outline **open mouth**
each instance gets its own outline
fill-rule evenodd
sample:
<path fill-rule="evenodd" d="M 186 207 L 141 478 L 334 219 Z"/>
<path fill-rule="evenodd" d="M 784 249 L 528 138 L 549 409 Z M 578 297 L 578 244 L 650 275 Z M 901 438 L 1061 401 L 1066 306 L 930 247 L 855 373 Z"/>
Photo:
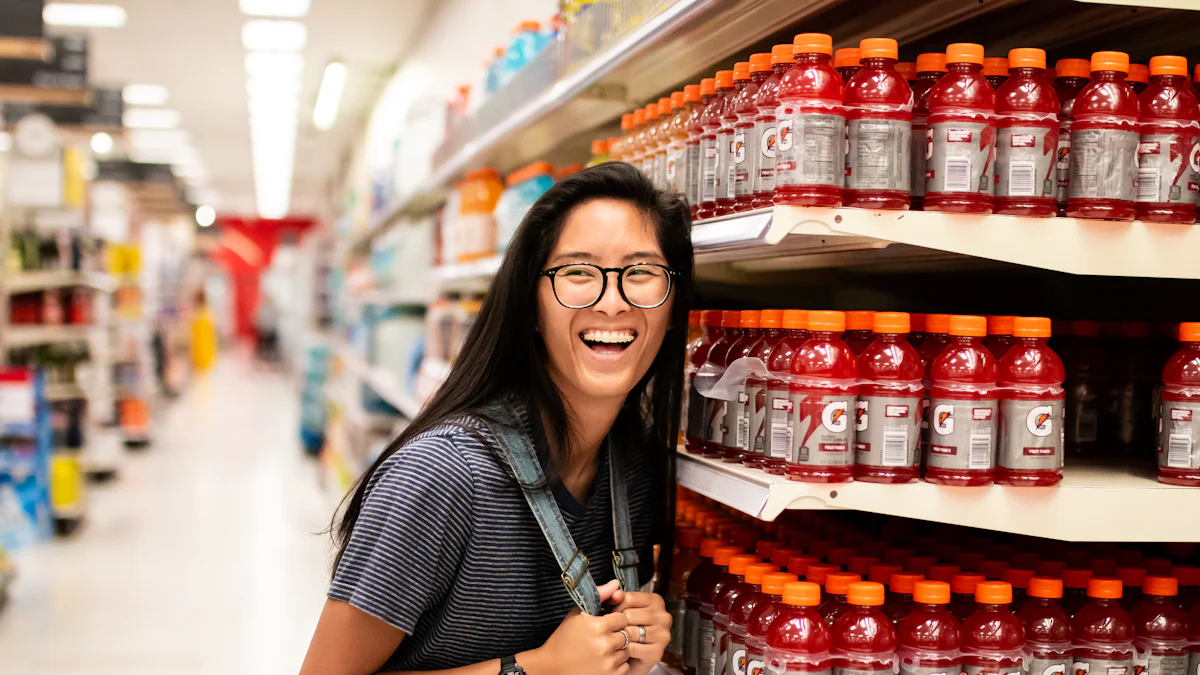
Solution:
<path fill-rule="evenodd" d="M 619 354 L 629 347 L 637 338 L 637 332 L 631 329 L 603 330 L 589 329 L 580 332 L 579 337 L 590 349 L 599 354 L 610 355 Z"/>

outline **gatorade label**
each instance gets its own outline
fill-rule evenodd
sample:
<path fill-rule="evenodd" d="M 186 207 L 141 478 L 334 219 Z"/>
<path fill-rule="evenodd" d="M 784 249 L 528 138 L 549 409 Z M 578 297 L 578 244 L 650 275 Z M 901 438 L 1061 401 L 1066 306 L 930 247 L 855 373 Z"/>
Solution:
<path fill-rule="evenodd" d="M 743 453 L 750 452 L 750 432 L 752 400 L 745 389 L 739 391 L 735 400 L 727 402 L 722 443 L 726 448 L 739 448 Z"/>
<path fill-rule="evenodd" d="M 1030 675 L 1068 675 L 1067 670 L 1072 664 L 1067 658 L 1042 658 L 1035 656 L 1029 660 L 1029 666 L 1026 672 Z"/>
<path fill-rule="evenodd" d="M 698 609 L 687 608 L 684 620 L 684 630 L 685 638 L 683 643 L 682 662 L 684 668 L 690 671 L 697 668 L 699 658 L 700 632 L 700 619 Z"/>
<path fill-rule="evenodd" d="M 699 675 L 714 675 L 715 665 L 715 657 L 713 641 L 714 633 L 714 626 L 712 620 L 701 618 L 699 622 L 698 645 L 699 649 L 697 666 Z"/>
<path fill-rule="evenodd" d="M 912 150 L 910 154 L 912 161 L 910 172 L 910 196 L 915 197 L 924 197 L 925 189 L 929 137 L 926 132 L 927 116 L 914 116 L 912 126 Z"/>
<path fill-rule="evenodd" d="M 1058 135 L 1055 128 L 1026 126 L 1000 128 L 996 132 L 995 197 L 1054 197 L 1056 188 L 1056 183 L 1054 175 Z"/>
<path fill-rule="evenodd" d="M 734 196 L 732 192 L 734 172 L 734 167 L 732 155 L 734 134 L 730 131 L 722 131 L 717 134 L 718 160 L 716 171 L 715 193 L 718 200 L 730 199 Z"/>
<path fill-rule="evenodd" d="M 726 631 L 718 627 L 714 627 L 714 645 L 713 649 L 714 657 L 714 666 L 713 675 L 729 675 L 726 669 L 729 657 L 728 651 L 729 645 L 729 636 Z"/>
<path fill-rule="evenodd" d="M 747 141 L 754 135 L 754 128 L 744 129 L 735 129 L 733 140 L 731 174 L 733 179 L 731 185 L 734 197 L 752 196 L 754 192 L 752 176 L 752 157 L 759 153 L 751 151 Z"/>
<path fill-rule="evenodd" d="M 775 166 L 775 187 L 806 185 L 830 185 L 840 187 L 844 184 L 845 119 L 842 115 L 801 113 L 798 107 L 783 103 L 778 109 L 777 143 L 778 147 Z"/>
<path fill-rule="evenodd" d="M 681 144 L 672 144 L 669 148 L 666 157 L 666 163 L 664 173 L 665 187 L 672 192 L 681 193 L 684 174 L 682 168 L 684 160 L 685 147 Z"/>
<path fill-rule="evenodd" d="M 693 381 L 689 385 L 688 400 L 687 423 L 685 436 L 688 438 L 707 439 L 707 431 L 714 401 L 701 395 Z"/>
<path fill-rule="evenodd" d="M 992 194 L 994 183 L 992 158 L 994 151 L 996 129 L 993 122 L 939 122 L 930 125 L 927 131 L 928 142 L 927 147 L 926 193 L 961 193 Z"/>
<path fill-rule="evenodd" d="M 917 465 L 919 460 L 921 399 L 914 397 L 886 396 L 861 396 L 857 401 L 856 411 L 855 462 L 861 465 L 884 467 L 912 467 Z"/>
<path fill-rule="evenodd" d="M 1106 129 L 1085 129 L 1071 131 L 1070 169 L 1068 199 L 1115 199 L 1131 202 L 1135 200 L 1136 168 L 1135 164 L 1139 138 L 1137 131 Z"/>
<path fill-rule="evenodd" d="M 1118 660 L 1098 659 L 1079 656 L 1075 658 L 1073 666 L 1073 675 L 1135 675 L 1132 658 Z"/>
<path fill-rule="evenodd" d="M 665 651 L 671 654 L 682 655 L 686 628 L 687 616 L 686 599 L 674 599 L 666 601 L 668 608 L 673 618 L 669 643 Z"/>
<path fill-rule="evenodd" d="M 834 669 L 828 669 L 820 671 L 809 670 L 798 664 L 796 668 L 789 668 L 783 663 L 776 664 L 771 662 L 765 666 L 764 675 L 834 675 Z M 775 659 L 781 662 L 782 659 Z"/>
<path fill-rule="evenodd" d="M 963 675 L 1025 675 L 1021 667 L 979 666 L 963 664 L 962 669 Z"/>
<path fill-rule="evenodd" d="M 794 432 L 792 415 L 794 406 L 789 392 L 781 390 L 771 389 L 768 393 L 766 402 L 765 439 L 765 446 L 764 453 L 766 457 L 785 461 L 790 458 Z"/>
<path fill-rule="evenodd" d="M 997 464 L 1002 467 L 1015 470 L 1057 470 L 1063 467 L 1063 454 L 1065 405 L 1063 399 L 1051 399 L 1036 401 L 1002 399 L 1000 403 L 1000 440 Z"/>
<path fill-rule="evenodd" d="M 746 645 L 738 641 L 737 638 L 730 637 L 729 641 L 728 656 L 725 668 L 724 675 L 747 675 L 747 654 Z"/>
<path fill-rule="evenodd" d="M 1189 658 L 1188 654 L 1168 655 L 1159 655 L 1149 654 L 1143 659 L 1135 659 L 1135 670 L 1138 674 L 1151 675 L 1188 675 L 1188 664 Z"/>
<path fill-rule="evenodd" d="M 762 656 L 747 655 L 746 675 L 762 675 L 765 671 L 765 663 Z"/>
<path fill-rule="evenodd" d="M 752 152 L 753 163 L 750 168 L 753 185 L 753 193 L 773 192 L 775 185 L 775 168 L 777 152 L 777 126 L 775 121 L 757 121 L 755 125 L 754 134 L 758 147 L 757 152 Z"/>
<path fill-rule="evenodd" d="M 908 664 L 903 658 L 900 663 L 899 670 L 900 675 L 958 675 L 961 671 L 961 666 L 953 666 L 927 667 Z"/>
<path fill-rule="evenodd" d="M 1200 675 L 1200 651 L 1193 651 L 1189 654 L 1188 673 L 1190 675 Z"/>
<path fill-rule="evenodd" d="M 854 416 L 856 398 L 854 394 L 831 394 L 792 391 L 793 442 L 790 463 L 811 466 L 851 466 L 854 462 L 853 446 L 855 429 Z"/>
<path fill-rule="evenodd" d="M 717 139 L 701 138 L 700 151 L 702 159 L 701 168 L 700 203 L 707 203 L 714 202 L 717 197 L 717 178 L 721 155 Z"/>
<path fill-rule="evenodd" d="M 712 404 L 707 422 L 705 441 L 714 444 L 723 444 L 726 434 L 725 423 L 727 414 L 727 410 L 731 402 L 723 400 L 709 399 Z"/>
<path fill-rule="evenodd" d="M 1055 165 L 1056 187 L 1056 201 L 1061 205 L 1065 205 L 1068 198 L 1070 167 L 1070 153 L 1071 119 L 1064 119 L 1060 123 Z"/>
<path fill-rule="evenodd" d="M 996 432 L 998 405 L 997 400 L 961 400 L 933 397 L 930 401 L 930 437 L 929 450 L 926 460 L 926 466 L 945 469 L 987 470 L 995 467 Z"/>
<path fill-rule="evenodd" d="M 1145 134 L 1140 137 L 1137 152 L 1137 178 L 1136 201 L 1143 202 L 1180 204 L 1185 203 L 1194 203 L 1194 194 L 1188 190 L 1191 177 L 1191 161 L 1197 137 L 1195 131 L 1189 129 L 1173 134 Z"/>
<path fill-rule="evenodd" d="M 1158 441 L 1158 466 L 1163 468 L 1180 469 L 1200 469 L 1200 426 L 1200 402 L 1169 401 L 1162 400 L 1159 420 Z"/>
<path fill-rule="evenodd" d="M 766 404 L 767 400 L 767 394 L 765 385 L 747 386 L 746 391 L 749 399 L 750 421 L 750 431 L 751 441 L 750 452 L 755 455 L 765 455 L 766 436 L 765 431 L 767 412 Z"/>
<path fill-rule="evenodd" d="M 700 162 L 701 154 L 701 147 L 699 143 L 695 144 L 690 143 L 685 146 L 684 173 L 682 192 L 693 205 L 699 204 L 702 167 Z"/>
<path fill-rule="evenodd" d="M 911 121 L 903 120 L 855 119 L 848 122 L 849 147 L 845 183 L 846 188 L 852 190 L 887 190 L 908 191 L 910 187 L 912 128 Z"/>

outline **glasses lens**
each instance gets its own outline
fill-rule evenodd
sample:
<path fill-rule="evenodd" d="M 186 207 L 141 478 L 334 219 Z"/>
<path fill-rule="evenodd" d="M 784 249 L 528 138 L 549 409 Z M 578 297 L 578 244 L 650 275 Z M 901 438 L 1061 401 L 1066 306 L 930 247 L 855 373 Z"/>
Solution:
<path fill-rule="evenodd" d="M 633 265 L 625 271 L 622 278 L 624 292 L 630 303 L 638 307 L 649 308 L 661 305 L 666 299 L 670 289 L 669 275 L 665 269 L 654 265 Z"/>
<path fill-rule="evenodd" d="M 603 277 L 599 269 L 586 265 L 569 265 L 560 269 L 553 277 L 554 289 L 559 302 L 565 306 L 575 308 L 590 306 L 596 302 L 603 289 Z"/>

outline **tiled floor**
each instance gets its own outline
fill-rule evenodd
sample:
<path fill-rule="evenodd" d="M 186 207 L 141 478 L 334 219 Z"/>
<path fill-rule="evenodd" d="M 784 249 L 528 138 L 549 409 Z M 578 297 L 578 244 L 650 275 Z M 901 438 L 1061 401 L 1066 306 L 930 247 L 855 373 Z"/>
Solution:
<path fill-rule="evenodd" d="M 0 675 L 214 675 L 296 673 L 321 607 L 328 574 L 328 537 L 316 533 L 328 524 L 332 501 L 318 485 L 318 466 L 298 448 L 298 391 L 284 376 L 256 370 L 245 359 L 233 354 L 225 356 L 215 371 L 192 382 L 182 398 L 159 409 L 163 420 L 152 448 L 130 457 L 118 480 L 92 489 L 86 525 L 72 537 L 18 552 L 15 558 L 19 576 L 7 608 L 0 615 Z"/>

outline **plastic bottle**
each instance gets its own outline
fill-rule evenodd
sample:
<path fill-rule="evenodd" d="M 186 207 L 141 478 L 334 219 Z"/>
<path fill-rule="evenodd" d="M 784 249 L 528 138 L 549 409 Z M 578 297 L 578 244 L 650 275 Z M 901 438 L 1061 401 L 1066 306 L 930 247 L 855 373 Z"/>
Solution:
<path fill-rule="evenodd" d="M 889 38 L 866 38 L 860 44 L 862 67 L 846 84 L 845 101 L 849 142 L 846 179 L 846 206 L 886 209 L 908 209 L 910 204 L 909 197 L 911 160 L 913 93 L 906 80 L 894 68 L 898 52 L 897 40 Z"/>
<path fill-rule="evenodd" d="M 668 145 L 665 178 L 670 189 L 676 193 L 690 198 L 693 193 L 689 192 L 690 180 L 688 172 L 693 165 L 693 157 L 689 157 L 689 144 L 688 121 L 701 102 L 700 85 L 686 85 L 680 97 L 680 104 L 667 129 Z"/>
<path fill-rule="evenodd" d="M 1033 569 L 1024 569 L 1008 568 L 1003 571 L 1002 576 L 1002 580 L 1010 584 L 1013 596 L 1012 608 L 1014 612 L 1019 611 L 1026 603 L 1028 599 L 1028 585 L 1030 581 L 1036 574 Z"/>
<path fill-rule="evenodd" d="M 762 587 L 765 575 L 778 572 L 778 567 L 763 563 L 750 565 L 746 569 L 745 581 L 746 589 L 733 600 L 729 611 L 728 626 L 728 647 L 724 650 L 727 655 L 723 671 L 726 675 L 747 674 L 747 642 L 750 618 L 755 610 L 768 601 L 769 597 L 763 592 Z"/>
<path fill-rule="evenodd" d="M 1001 57 L 984 57 L 983 64 L 982 74 L 987 81 L 997 90 L 1010 79 L 1010 66 L 1011 52 L 1009 58 Z"/>
<path fill-rule="evenodd" d="M 818 584 L 824 590 L 828 574 L 841 572 L 841 568 L 837 565 L 829 563 L 823 563 L 811 564 L 810 562 L 805 571 L 805 580 L 811 582 Z"/>
<path fill-rule="evenodd" d="M 983 559 L 978 566 L 978 571 L 985 575 L 986 579 L 990 581 L 999 581 L 1003 580 L 1003 572 L 1007 569 L 1008 565 L 1007 561 L 991 559 Z"/>
<path fill-rule="evenodd" d="M 926 330 L 926 324 L 927 314 L 921 313 L 910 313 L 910 322 L 911 330 L 908 336 L 908 341 L 919 353 L 923 344 L 928 338 L 928 334 Z"/>
<path fill-rule="evenodd" d="M 926 480 L 943 485 L 976 486 L 990 484 L 993 479 L 996 455 L 998 394 L 996 387 L 999 372 L 995 358 L 981 343 L 986 331 L 986 318 L 979 316 L 953 316 L 950 320 L 951 343 L 936 358 L 931 369 L 932 387 L 930 391 L 930 445 L 926 460 Z"/>
<path fill-rule="evenodd" d="M 767 384 L 766 417 L 764 424 L 764 471 L 782 476 L 791 451 L 793 436 L 792 413 L 793 407 L 790 389 L 791 373 L 791 364 L 795 354 L 809 338 L 808 323 L 808 312 L 804 310 L 785 310 L 782 317 L 784 336 L 773 348 L 765 360 L 770 377 Z"/>
<path fill-rule="evenodd" d="M 772 74 L 760 87 L 754 101 L 757 111 L 753 136 L 749 142 L 752 162 L 750 171 L 753 195 L 751 205 L 752 209 L 768 208 L 774 205 L 775 183 L 775 170 L 778 146 L 777 125 L 777 110 L 780 104 L 779 95 L 780 82 L 784 76 L 795 64 L 792 44 L 783 44 L 773 46 L 770 59 Z"/>
<path fill-rule="evenodd" d="M 718 546 L 713 551 L 712 569 L 699 567 L 693 573 L 688 585 L 689 597 L 689 615 L 692 607 L 692 598 L 696 599 L 696 620 L 686 627 L 689 636 L 686 644 L 695 646 L 697 672 L 701 675 L 713 675 L 715 660 L 712 647 L 714 631 L 713 621 L 716 595 L 723 586 L 734 578 L 727 572 L 732 558 L 742 552 L 741 548 L 730 546 Z M 694 629 L 695 639 L 691 637 Z"/>
<path fill-rule="evenodd" d="M 1074 646 L 1074 672 L 1088 674 L 1115 673 L 1133 673 L 1134 641 L 1136 633 L 1132 618 L 1119 604 L 1122 593 L 1122 585 L 1119 579 L 1093 577 L 1088 581 L 1087 594 L 1089 601 L 1072 617 L 1072 627 Z"/>
<path fill-rule="evenodd" d="M 826 557 L 827 562 L 838 565 L 840 569 L 847 569 L 851 556 L 855 555 L 856 549 L 852 547 L 840 546 L 835 546 L 830 548 Z"/>
<path fill-rule="evenodd" d="M 888 595 L 883 610 L 894 623 L 898 625 L 902 618 L 912 611 L 914 607 L 914 597 L 916 585 L 926 580 L 922 574 L 903 572 L 891 574 L 888 583 Z M 946 588 L 947 603 L 949 600 L 949 587 L 947 583 Z"/>
<path fill-rule="evenodd" d="M 669 97 L 660 98 L 658 104 L 660 119 L 652 134 L 652 139 L 654 154 L 651 177 L 656 186 L 662 190 L 670 190 L 671 186 L 667 178 L 667 167 L 670 141 L 669 130 L 675 115 L 682 104 L 682 92 L 675 92 Z"/>
<path fill-rule="evenodd" d="M 1065 376 L 1063 362 L 1047 345 L 1051 329 L 1051 319 L 1039 317 L 1019 317 L 1014 320 L 1014 344 L 999 361 L 999 384 L 1001 391 L 999 426 L 1000 430 L 996 474 L 996 482 L 1004 485 L 1027 486 L 1054 486 L 1062 480 L 1064 430 L 1065 392 L 1062 386 Z"/>
<path fill-rule="evenodd" d="M 889 602 L 893 591 L 890 586 L 891 578 L 896 574 L 904 574 L 904 568 L 902 565 L 889 563 L 875 562 L 869 566 L 867 580 L 877 582 L 883 584 L 888 587 L 889 597 Z M 888 612 L 885 605 L 885 613 Z"/>
<path fill-rule="evenodd" d="M 1089 82 L 1091 69 L 1089 60 L 1084 59 L 1068 58 L 1058 60 L 1055 65 L 1055 74 L 1054 87 L 1060 103 L 1059 124 L 1059 135 L 1056 168 L 1056 198 L 1060 215 L 1064 215 L 1067 203 L 1070 171 L 1070 135 L 1074 120 L 1073 109 L 1075 99 Z"/>
<path fill-rule="evenodd" d="M 717 132 L 717 140 L 719 152 L 716 180 L 716 205 L 714 209 L 715 217 L 734 214 L 736 167 L 735 128 L 738 118 L 735 106 L 740 95 L 751 82 L 750 62 L 737 62 L 734 71 L 734 90 L 726 96 L 720 115 L 721 124 Z M 744 150 L 742 154 L 744 160 Z"/>
<path fill-rule="evenodd" d="M 1022 675 L 1023 662 L 1026 639 L 1023 622 L 1011 612 L 1009 606 L 1012 600 L 1011 587 L 1006 581 L 987 581 L 978 584 L 975 592 L 976 610 L 962 622 L 961 633 L 964 673 L 973 675 L 997 673 L 1001 675 Z"/>
<path fill-rule="evenodd" d="M 747 391 L 744 387 L 734 399 L 727 402 L 723 430 L 723 437 L 722 441 L 724 461 L 740 463 L 751 448 L 751 415 L 753 405 Z M 760 327 L 761 315 L 760 310 L 743 310 L 738 317 L 742 335 L 729 347 L 725 361 L 726 368 L 736 360 L 749 356 L 762 337 L 762 331 Z"/>
<path fill-rule="evenodd" d="M 749 431 L 750 435 L 749 451 L 744 454 L 743 463 L 749 468 L 764 468 L 767 458 L 766 454 L 768 398 L 768 378 L 753 376 L 746 381 L 745 387 L 750 413 Z M 782 310 L 762 310 L 760 317 L 762 336 L 747 356 L 751 358 L 758 358 L 766 365 L 774 348 L 785 339 Z"/>
<path fill-rule="evenodd" d="M 962 670 L 962 656 L 960 650 L 960 622 L 947 608 L 950 598 L 950 589 L 948 583 L 936 581 L 919 581 L 914 584 L 912 609 L 900 617 L 897 626 L 899 671 L 903 675 L 932 675 L 936 673 L 957 674 Z"/>
<path fill-rule="evenodd" d="M 1061 675 L 1068 672 L 1073 664 L 1071 620 L 1069 615 L 1060 603 L 1063 593 L 1062 581 L 1055 578 L 1035 577 L 1029 580 L 1027 591 L 1029 598 L 1016 614 L 1025 627 L 1026 645 L 1031 655 L 1027 672 L 1031 675 Z"/>
<path fill-rule="evenodd" d="M 586 164 L 587 167 L 596 166 L 607 162 L 611 160 L 609 149 L 608 141 L 603 139 L 593 139 L 591 149 L 591 156 Z"/>
<path fill-rule="evenodd" d="M 644 168 L 644 134 L 646 125 L 647 108 L 637 108 L 633 113 L 633 126 L 631 130 L 624 160 L 634 166 L 641 172 Z"/>
<path fill-rule="evenodd" d="M 982 75 L 983 47 L 977 44 L 955 43 L 947 47 L 947 74 L 936 83 L 930 93 L 928 131 L 929 145 L 926 178 L 925 209 L 961 213 L 991 213 L 993 207 L 994 169 L 992 162 L 995 149 L 995 91 Z"/>
<path fill-rule="evenodd" d="M 857 357 L 869 344 L 874 341 L 876 335 L 872 334 L 874 311 L 845 311 L 847 329 L 842 338 L 851 348 Z"/>
<path fill-rule="evenodd" d="M 937 556 L 927 555 L 915 555 L 905 559 L 904 566 L 906 572 L 924 575 L 930 567 L 938 562 Z"/>
<path fill-rule="evenodd" d="M 833 39 L 827 34 L 807 33 L 795 36 L 794 47 L 795 66 L 782 75 L 779 82 L 777 124 L 778 149 L 776 155 L 774 204 L 837 207 L 843 205 L 844 195 L 846 117 L 842 79 L 829 63 Z"/>
<path fill-rule="evenodd" d="M 703 132 L 700 138 L 700 160 L 701 164 L 700 187 L 700 195 L 695 219 L 702 220 L 714 217 L 717 205 L 719 172 L 722 167 L 720 147 L 717 136 L 721 123 L 721 115 L 727 98 L 734 90 L 734 70 L 723 70 L 716 73 L 714 97 L 704 109 L 700 119 Z"/>
<path fill-rule="evenodd" d="M 1167 363 L 1162 374 L 1163 389 L 1160 397 L 1159 428 L 1157 448 L 1159 482 L 1176 485 L 1200 486 L 1200 323 L 1180 323 L 1179 330 L 1180 348 Z"/>
<path fill-rule="evenodd" d="M 916 210 L 923 209 L 926 181 L 927 159 L 929 147 L 929 139 L 926 133 L 929 113 L 929 95 L 932 88 L 947 72 L 945 54 L 938 52 L 921 54 L 917 58 L 916 64 L 917 78 L 911 84 L 914 100 L 912 130 L 912 167 L 910 171 L 910 197 L 912 208 Z"/>
<path fill-rule="evenodd" d="M 731 177 L 731 189 L 734 196 L 734 211 L 751 211 L 755 195 L 755 178 L 760 152 L 756 146 L 758 139 L 755 133 L 757 117 L 759 113 L 758 100 L 761 88 L 772 75 L 772 55 L 768 53 L 755 53 L 750 58 L 750 80 L 734 99 L 732 106 L 735 118 L 730 171 Z"/>
<path fill-rule="evenodd" d="M 695 528 L 685 528 L 678 531 L 677 542 L 678 550 L 672 559 L 672 571 L 668 595 L 668 608 L 673 618 L 670 641 L 664 653 L 664 661 L 677 668 L 682 666 L 685 638 L 685 629 L 687 622 L 687 583 L 692 573 L 703 561 L 699 550 L 703 539 L 703 531 Z"/>
<path fill-rule="evenodd" d="M 925 574 L 927 579 L 932 580 L 950 582 L 955 574 L 962 572 L 962 568 L 958 564 L 946 563 L 936 563 L 929 566 L 926 570 Z"/>
<path fill-rule="evenodd" d="M 771 626 L 783 613 L 786 606 L 783 601 L 784 588 L 789 584 L 799 582 L 796 574 L 777 572 L 764 575 L 762 585 L 762 598 L 750 614 L 746 629 L 746 667 L 740 671 L 744 675 L 760 675 L 765 667 L 766 636 Z"/>
<path fill-rule="evenodd" d="M 925 319 L 925 338 L 917 349 L 924 369 L 923 384 L 925 388 L 921 411 L 922 458 L 927 454 L 930 438 L 930 422 L 929 413 L 930 389 L 933 383 L 932 378 L 932 369 L 933 363 L 942 350 L 950 343 L 949 330 L 949 324 L 950 314 L 926 314 Z"/>
<path fill-rule="evenodd" d="M 1200 567 L 1189 565 L 1172 565 L 1171 576 L 1175 577 L 1178 581 L 1179 588 L 1178 603 L 1185 612 L 1190 611 L 1200 600 Z"/>
<path fill-rule="evenodd" d="M 824 587 L 825 599 L 819 607 L 818 611 L 827 624 L 833 626 L 837 619 L 850 609 L 847 599 L 850 584 L 856 582 L 863 581 L 860 574 L 848 572 L 831 572 L 826 575 Z"/>
<path fill-rule="evenodd" d="M 857 362 L 851 350 L 839 337 L 845 329 L 845 314 L 837 311 L 809 311 L 808 326 L 811 336 L 795 354 L 791 365 L 792 429 L 793 438 L 791 452 L 785 471 L 790 479 L 811 482 L 843 482 L 852 480 L 854 456 L 852 452 L 855 432 L 853 418 L 857 393 Z"/>
<path fill-rule="evenodd" d="M 1128 72 L 1125 80 L 1139 97 L 1149 86 L 1149 79 L 1152 74 L 1147 65 L 1143 64 L 1130 63 Z M 1186 78 L 1187 74 L 1185 69 L 1184 75 Z"/>
<path fill-rule="evenodd" d="M 1195 673 L 1200 672 L 1200 602 L 1188 612 L 1189 638 L 1190 646 L 1188 673 Z"/>
<path fill-rule="evenodd" d="M 1140 122 L 1140 139 L 1138 147 L 1137 218 L 1144 221 L 1189 224 L 1196 221 L 1196 193 L 1190 188 L 1199 187 L 1196 173 L 1192 168 L 1192 159 L 1200 156 L 1200 107 L 1187 79 L 1188 71 L 1186 58 L 1177 56 L 1156 56 L 1150 59 L 1150 86 L 1139 94 Z"/>
<path fill-rule="evenodd" d="M 1128 56 L 1122 52 L 1102 51 L 1093 54 L 1091 63 L 1092 79 L 1076 97 L 1073 107 L 1074 122 L 1071 133 L 1071 160 L 1068 195 L 1067 215 L 1071 217 L 1131 220 L 1135 217 L 1136 173 L 1139 104 L 1136 95 L 1123 77 L 1128 69 Z"/>
<path fill-rule="evenodd" d="M 1065 446 L 1068 455 L 1095 457 L 1101 454 L 1102 445 L 1106 440 L 1101 432 L 1103 412 L 1107 407 L 1105 394 L 1109 385 L 1108 358 L 1099 341 L 1099 322 L 1078 320 L 1067 322 L 1068 339 L 1064 341 L 1062 354 L 1067 376 Z"/>
<path fill-rule="evenodd" d="M 641 141 L 640 168 L 643 174 L 657 186 L 656 171 L 656 160 L 657 144 L 656 140 L 660 123 L 660 108 L 658 102 L 648 104 L 645 108 L 645 125 L 640 133 Z M 669 101 L 667 110 L 669 114 Z"/>
<path fill-rule="evenodd" d="M 1093 572 L 1087 569 L 1069 568 L 1063 568 L 1060 573 L 1064 588 L 1062 605 L 1069 614 L 1074 615 L 1088 601 L 1087 590 L 1089 580 L 1093 577 Z"/>
<path fill-rule="evenodd" d="M 694 375 L 707 361 L 710 348 L 721 336 L 722 311 L 718 310 L 706 310 L 701 313 L 702 335 L 687 346 L 687 362 L 685 368 L 685 383 L 688 394 L 685 437 L 685 450 L 692 454 L 701 454 L 713 406 L 711 400 L 701 395 L 694 385 Z"/>
<path fill-rule="evenodd" d="M 622 133 L 615 144 L 610 145 L 610 156 L 613 161 L 626 161 L 626 148 L 628 144 L 630 134 L 633 128 L 633 113 L 627 113 L 622 115 L 621 120 L 621 129 Z"/>
<path fill-rule="evenodd" d="M 863 554 L 851 555 L 847 564 L 847 571 L 853 573 L 858 574 L 865 579 L 873 581 L 878 581 L 886 586 L 886 580 L 882 581 L 878 579 L 869 579 L 868 575 L 872 567 L 881 562 L 879 557 Z M 885 573 L 885 576 L 890 576 L 890 573 Z"/>
<path fill-rule="evenodd" d="M 915 62 L 897 62 L 894 66 L 897 72 L 901 74 L 910 84 L 917 79 L 917 72 Z"/>
<path fill-rule="evenodd" d="M 740 312 L 733 310 L 722 311 L 722 333 L 709 349 L 706 364 L 716 369 L 716 377 L 721 376 L 728 364 L 728 357 L 732 346 L 741 337 L 740 320 Z M 705 406 L 709 410 L 706 422 L 704 442 L 702 452 L 705 456 L 716 457 L 723 457 L 724 426 L 728 404 L 728 400 L 708 399 L 710 403 Z"/>
<path fill-rule="evenodd" d="M 1013 331 L 1015 316 L 999 315 L 988 315 L 987 320 L 987 337 L 984 343 L 997 359 L 1002 358 L 1014 342 Z"/>
<path fill-rule="evenodd" d="M 541 31 L 540 23 L 536 21 L 521 21 L 514 32 L 514 37 L 512 42 L 505 53 L 504 66 L 500 79 L 501 86 L 513 77 L 537 56 L 548 44 L 549 40 Z"/>
<path fill-rule="evenodd" d="M 1052 83 L 1045 76 L 1046 57 L 1043 49 L 1020 48 L 1009 51 L 1012 77 L 999 86 L 996 97 L 995 213 L 1039 217 L 1054 217 L 1057 213 L 1055 169 L 1059 129 L 1058 120 L 1060 105 Z"/>
<path fill-rule="evenodd" d="M 460 201 L 458 222 L 459 234 L 455 248 L 458 263 L 469 262 L 496 255 L 497 230 L 494 211 L 504 188 L 497 170 L 493 168 L 481 168 L 467 173 L 460 189 Z"/>
<path fill-rule="evenodd" d="M 949 583 L 951 590 L 951 597 L 949 609 L 954 616 L 960 620 L 964 620 L 975 611 L 975 594 L 977 585 L 986 581 L 985 575 L 973 572 L 960 572 L 952 575 Z"/>
<path fill-rule="evenodd" d="M 691 207 L 693 219 L 698 219 L 697 213 L 703 197 L 702 186 L 707 159 L 704 153 L 701 139 L 705 132 L 703 121 L 705 114 L 717 96 L 715 78 L 703 78 L 700 84 L 700 102 L 691 109 L 686 122 L 687 137 L 686 148 L 686 187 L 684 193 Z"/>
<path fill-rule="evenodd" d="M 729 612 L 734 601 L 752 588 L 745 582 L 745 575 L 748 567 L 761 562 L 755 554 L 739 554 L 731 557 L 726 577 L 713 596 L 712 628 L 712 643 L 710 649 L 712 660 L 712 675 L 722 675 L 728 659 L 729 633 Z"/>
<path fill-rule="evenodd" d="M 765 656 L 766 672 L 782 675 L 796 675 L 804 673 L 821 674 L 831 672 L 832 660 L 830 652 L 832 641 L 830 628 L 815 610 L 820 603 L 820 587 L 812 582 L 793 582 L 785 585 L 783 591 L 783 606 L 765 633 Z"/>
<path fill-rule="evenodd" d="M 863 675 L 870 674 L 884 675 L 894 672 L 896 661 L 897 635 L 894 626 L 881 609 L 885 599 L 884 586 L 874 582 L 855 582 L 850 585 L 847 598 L 850 608 L 832 626 L 832 648 L 835 666 L 841 672 L 852 672 Z"/>
<path fill-rule="evenodd" d="M 1143 581 L 1142 591 L 1144 599 L 1132 608 L 1130 613 L 1135 627 L 1135 669 L 1145 669 L 1146 675 L 1168 675 L 1187 672 L 1189 644 L 1187 614 L 1177 605 L 1178 581 L 1175 577 L 1147 576 Z"/>
<path fill-rule="evenodd" d="M 852 48 L 837 49 L 833 56 L 833 60 L 832 64 L 838 73 L 844 83 L 848 83 L 851 79 L 862 67 L 860 48 Z"/>
<path fill-rule="evenodd" d="M 875 338 L 859 356 L 859 374 L 862 379 L 856 410 L 856 430 L 854 475 L 856 479 L 878 483 L 906 483 L 916 480 L 920 459 L 920 416 L 924 392 L 922 381 L 923 369 L 919 355 L 905 339 L 909 326 L 908 314 L 895 312 L 878 312 L 872 317 Z"/>

